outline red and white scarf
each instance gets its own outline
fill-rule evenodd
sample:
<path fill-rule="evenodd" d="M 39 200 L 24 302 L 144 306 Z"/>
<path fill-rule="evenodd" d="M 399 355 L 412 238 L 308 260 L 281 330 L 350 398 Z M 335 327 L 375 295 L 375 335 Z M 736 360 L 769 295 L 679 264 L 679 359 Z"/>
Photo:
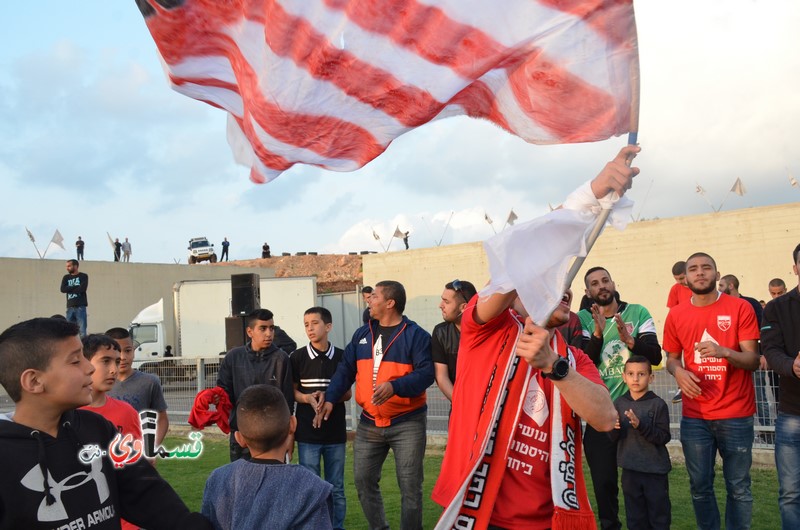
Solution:
<path fill-rule="evenodd" d="M 453 499 L 445 509 L 435 530 L 482 530 L 488 527 L 506 467 L 508 455 L 530 381 L 544 388 L 542 375 L 517 357 L 513 349 L 505 360 L 500 359 L 486 393 L 476 432 L 483 433 L 482 448 L 483 455 L 465 478 Z M 585 530 L 596 529 L 596 523 L 588 498 L 582 472 L 581 431 L 580 419 L 561 396 L 555 385 L 550 385 L 550 469 L 551 491 L 554 508 L 552 530 Z M 574 370 L 577 363 L 570 349 L 560 342 L 555 333 L 552 340 L 552 349 L 568 360 Z M 517 369 L 528 369 L 525 377 L 515 377 Z"/>

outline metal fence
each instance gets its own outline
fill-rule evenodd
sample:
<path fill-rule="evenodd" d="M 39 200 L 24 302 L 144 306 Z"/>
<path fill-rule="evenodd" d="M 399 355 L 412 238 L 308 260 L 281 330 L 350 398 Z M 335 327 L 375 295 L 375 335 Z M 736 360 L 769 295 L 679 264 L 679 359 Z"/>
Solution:
<path fill-rule="evenodd" d="M 215 386 L 218 370 L 219 358 L 195 359 L 174 358 L 166 360 L 153 370 L 161 379 L 168 407 L 171 424 L 186 424 L 196 395 L 201 390 Z M 756 387 L 757 413 L 755 423 L 756 436 L 754 442 L 756 448 L 772 448 L 774 439 L 774 421 L 777 410 L 775 404 L 775 391 L 770 383 L 772 372 L 758 371 L 753 374 Z M 677 386 L 673 377 L 664 370 L 658 370 L 655 374 L 655 380 L 650 389 L 667 402 L 670 412 L 670 424 L 674 441 L 678 439 L 681 414 L 681 403 L 673 403 L 673 398 L 677 391 Z M 434 435 L 446 434 L 450 407 L 450 403 L 434 384 L 428 390 L 428 433 Z M 354 431 L 361 411 L 353 397 L 347 404 L 347 419 L 349 428 Z M 13 404 L 5 393 L 0 391 L 0 412 L 7 412 L 13 409 Z"/>

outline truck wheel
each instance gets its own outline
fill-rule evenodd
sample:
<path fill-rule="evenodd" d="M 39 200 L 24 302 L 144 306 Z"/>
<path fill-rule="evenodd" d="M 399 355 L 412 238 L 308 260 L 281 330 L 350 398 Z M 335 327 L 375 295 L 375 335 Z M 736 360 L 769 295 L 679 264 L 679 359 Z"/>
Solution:
<path fill-rule="evenodd" d="M 210 258 L 210 262 L 212 263 L 216 263 L 217 261 L 217 256 L 216 254 L 212 254 Z"/>
<path fill-rule="evenodd" d="M 189 264 L 195 264 L 196 262 L 196 258 L 194 256 L 190 256 L 188 259 Z"/>

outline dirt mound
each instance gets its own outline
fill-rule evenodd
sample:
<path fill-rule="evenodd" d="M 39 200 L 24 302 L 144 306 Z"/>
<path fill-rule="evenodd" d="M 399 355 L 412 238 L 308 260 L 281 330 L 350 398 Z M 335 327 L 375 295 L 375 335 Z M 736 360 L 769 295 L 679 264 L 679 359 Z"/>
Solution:
<path fill-rule="evenodd" d="M 353 291 L 362 283 L 362 261 L 360 255 L 334 255 L 279 256 L 263 259 L 241 260 L 214 264 L 218 266 L 235 265 L 245 267 L 260 267 L 275 269 L 275 277 L 294 277 L 313 276 L 317 278 L 317 294 Z"/>

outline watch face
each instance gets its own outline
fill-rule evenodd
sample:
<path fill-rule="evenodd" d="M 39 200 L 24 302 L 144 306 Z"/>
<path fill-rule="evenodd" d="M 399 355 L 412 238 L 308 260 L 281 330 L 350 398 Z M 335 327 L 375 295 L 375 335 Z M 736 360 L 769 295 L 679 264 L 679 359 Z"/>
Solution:
<path fill-rule="evenodd" d="M 556 379 L 563 379 L 567 374 L 569 370 L 569 363 L 564 357 L 559 357 L 554 363 L 552 369 L 551 378 Z"/>

